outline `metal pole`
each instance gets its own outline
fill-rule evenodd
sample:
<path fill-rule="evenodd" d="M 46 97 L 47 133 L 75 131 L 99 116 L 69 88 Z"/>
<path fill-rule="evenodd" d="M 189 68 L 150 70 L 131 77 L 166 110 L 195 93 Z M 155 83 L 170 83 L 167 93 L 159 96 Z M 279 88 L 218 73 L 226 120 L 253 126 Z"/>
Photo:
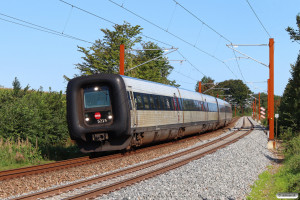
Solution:
<path fill-rule="evenodd" d="M 252 118 L 254 118 L 254 102 L 253 100 L 252 110 L 253 110 L 252 114 Z"/>
<path fill-rule="evenodd" d="M 120 75 L 124 75 L 124 64 L 125 58 L 124 60 L 125 52 L 125 48 L 124 44 L 121 44 L 120 47 Z"/>
<path fill-rule="evenodd" d="M 270 48 L 269 56 L 270 60 L 269 61 L 269 72 L 270 78 L 269 85 L 269 89 L 270 95 L 269 93 L 270 107 L 270 117 L 269 134 L 269 140 L 274 140 L 274 40 L 275 39 L 271 38 L 269 40 L 269 50 Z M 273 145 L 274 147 L 274 142 Z"/>
<path fill-rule="evenodd" d="M 259 103 L 258 101 L 259 105 L 258 107 L 259 117 L 259 122 L 261 117 L 260 108 L 260 92 L 259 94 Z"/>
<path fill-rule="evenodd" d="M 268 79 L 268 92 L 267 101 L 267 105 L 268 113 L 267 111 L 268 117 L 267 116 L 268 121 L 268 125 L 269 125 L 270 111 L 270 94 L 269 90 L 270 84 L 269 85 L 270 80 L 269 82 L 270 79 Z"/>
<path fill-rule="evenodd" d="M 255 120 L 257 118 L 256 107 L 256 97 L 255 100 L 254 108 L 255 116 Z"/>
<path fill-rule="evenodd" d="M 200 94 L 201 92 L 201 81 L 199 81 L 199 88 L 198 89 Z"/>
<path fill-rule="evenodd" d="M 235 106 L 235 118 L 236 116 L 236 104 Z"/>

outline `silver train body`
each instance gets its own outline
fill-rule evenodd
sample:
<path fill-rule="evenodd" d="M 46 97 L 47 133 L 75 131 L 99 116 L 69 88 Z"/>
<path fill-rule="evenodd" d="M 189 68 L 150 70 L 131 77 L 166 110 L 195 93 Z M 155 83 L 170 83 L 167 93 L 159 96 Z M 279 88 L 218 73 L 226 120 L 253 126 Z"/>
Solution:
<path fill-rule="evenodd" d="M 216 129 L 227 125 L 232 120 L 232 114 L 231 105 L 225 101 L 211 96 L 166 85 L 124 76 L 109 74 L 100 74 L 96 75 L 79 77 L 71 80 L 68 85 L 67 92 L 67 113 L 68 125 L 71 138 L 76 141 L 82 152 L 95 152 L 121 150 L 133 146 L 139 146 L 174 139 L 193 134 Z"/>

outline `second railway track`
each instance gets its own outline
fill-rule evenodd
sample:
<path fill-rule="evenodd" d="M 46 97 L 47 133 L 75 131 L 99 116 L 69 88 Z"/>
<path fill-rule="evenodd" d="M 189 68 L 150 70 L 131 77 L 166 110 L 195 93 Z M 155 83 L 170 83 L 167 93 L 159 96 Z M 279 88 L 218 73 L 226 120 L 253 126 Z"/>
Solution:
<path fill-rule="evenodd" d="M 120 153 L 114 154 L 92 159 L 88 156 L 77 158 L 65 160 L 47 164 L 33 166 L 21 168 L 2 171 L 0 171 L 0 181 L 14 178 L 18 177 L 22 177 L 35 174 L 39 174 L 47 172 L 55 171 L 63 169 L 85 165 L 103 161 L 122 157 L 130 154 L 129 152 L 127 153 Z M 191 137 L 180 140 L 174 141 L 153 146 L 141 148 L 136 150 L 130 153 L 139 153 L 144 151 L 148 151 L 153 149 L 157 149 L 166 146 L 171 145 L 175 143 L 185 142 L 199 136 L 200 135 L 196 135 Z M 235 118 L 230 124 L 234 124 L 238 119 L 239 118 Z M 209 133 L 205 133 L 206 135 L 211 134 Z M 225 128 L 222 129 L 226 129 L 226 126 Z"/>
<path fill-rule="evenodd" d="M 21 197 L 17 199 L 32 199 L 43 198 L 60 194 L 61 192 L 66 194 L 57 198 L 59 199 L 61 198 L 74 199 L 93 198 L 109 192 L 146 179 L 176 168 L 186 164 L 191 161 L 200 158 L 204 156 L 228 145 L 235 142 L 248 134 L 253 130 L 251 129 L 246 130 L 245 128 L 232 132 L 227 135 L 215 140 L 206 143 L 202 145 L 191 148 L 175 154 L 170 155 L 142 164 L 131 167 L 117 171 L 98 176 L 94 178 L 51 189 Z M 123 180 L 113 183 L 105 185 L 99 186 L 99 183 L 103 184 L 106 180 L 110 180 L 119 177 L 126 176 Z M 80 193 L 75 195 L 73 194 L 69 196 L 67 192 L 79 188 L 85 188 L 89 191 L 85 192 L 78 192 Z M 128 177 L 129 174 L 134 174 L 138 171 L 142 172 L 137 175 L 133 175 Z M 146 170 L 150 167 L 154 168 L 154 170 Z M 87 188 L 87 187 L 92 184 L 94 185 Z M 243 126 L 246 127 L 245 121 Z M 165 165 L 161 166 L 163 162 Z M 252 122 L 249 120 L 250 124 Z"/>

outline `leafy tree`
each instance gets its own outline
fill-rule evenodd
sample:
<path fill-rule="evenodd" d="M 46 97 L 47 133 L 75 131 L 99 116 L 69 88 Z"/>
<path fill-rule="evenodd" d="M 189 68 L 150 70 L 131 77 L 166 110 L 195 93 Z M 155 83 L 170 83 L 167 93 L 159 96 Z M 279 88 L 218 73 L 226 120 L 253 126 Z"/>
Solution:
<path fill-rule="evenodd" d="M 169 63 L 167 59 L 168 58 L 163 57 L 164 51 L 160 49 L 160 47 L 156 44 L 152 42 L 146 42 L 148 43 L 143 43 L 142 46 L 144 51 L 139 51 L 136 56 L 135 55 L 137 61 L 141 64 L 146 63 L 130 71 L 132 77 L 135 77 L 143 79 L 161 83 L 176 86 L 180 86 L 176 84 L 175 81 L 171 81 L 167 78 L 173 69 L 173 68 Z M 156 59 L 152 61 L 147 63 L 146 62 L 152 59 Z M 159 49 L 157 50 L 151 50 L 153 49 Z"/>
<path fill-rule="evenodd" d="M 300 131 L 300 98 L 299 100 L 300 94 L 300 52 L 297 59 L 295 65 L 291 65 L 291 77 L 288 82 L 284 91 L 279 109 L 279 117 L 280 115 L 279 121 L 279 125 L 285 127 L 291 127 L 295 133 Z"/>
<path fill-rule="evenodd" d="M 235 103 L 239 105 L 239 107 L 240 107 L 246 104 L 246 100 L 249 96 L 249 94 L 252 94 L 251 90 L 240 80 L 228 80 L 215 84 L 213 79 L 210 77 L 205 76 L 201 79 L 202 89 L 202 93 L 217 97 L 218 95 L 222 100 L 225 96 L 225 99 L 231 103 Z M 195 86 L 195 91 L 198 91 L 199 85 L 199 81 Z M 229 88 L 228 90 L 220 89 L 217 88 Z"/>
<path fill-rule="evenodd" d="M 21 89 L 21 85 L 17 77 L 15 77 L 14 81 L 12 83 L 14 94 L 18 94 Z"/>
<path fill-rule="evenodd" d="M 252 94 L 252 91 L 248 88 L 249 87 L 240 80 L 227 80 L 218 84 L 218 87 L 223 88 L 229 88 L 229 90 L 224 90 L 224 95 L 231 95 L 231 97 L 230 98 L 232 103 L 235 103 L 240 106 L 240 107 L 245 105 L 247 100 L 248 99 L 250 94 Z"/>
<path fill-rule="evenodd" d="M 281 126 L 281 130 L 286 129 L 288 128 L 293 130 L 292 131 L 293 135 L 290 137 L 294 137 L 295 135 L 300 133 L 300 98 L 299 100 L 300 94 L 300 52 L 294 65 L 291 65 L 291 77 L 288 82 L 288 83 L 285 88 L 281 101 L 279 109 L 279 116 L 280 116 L 278 120 L 279 126 Z M 294 30 L 293 28 L 289 27 L 285 30 L 289 33 L 291 40 L 296 41 L 296 42 L 300 41 L 300 15 L 299 13 L 296 17 L 296 22 L 298 29 L 299 30 Z"/>
<path fill-rule="evenodd" d="M 92 47 L 86 48 L 80 46 L 78 51 L 84 54 L 82 58 L 84 62 L 76 64 L 76 68 L 80 70 L 80 75 L 89 75 L 99 73 L 112 73 L 119 74 L 119 53 L 120 45 L 124 44 L 126 49 L 131 49 L 138 44 L 142 44 L 142 49 L 159 49 L 156 51 L 139 51 L 136 53 L 129 51 L 125 53 L 125 71 L 145 62 L 158 57 L 158 58 L 125 73 L 125 75 L 171 85 L 178 86 L 175 82 L 167 79 L 173 68 L 163 55 L 164 53 L 158 45 L 152 42 L 142 42 L 142 39 L 139 35 L 143 29 L 139 26 L 132 26 L 126 22 L 122 25 L 117 25 L 113 26 L 114 30 L 112 31 L 108 29 L 100 29 L 104 34 L 104 38 L 101 40 L 96 40 Z"/>
<path fill-rule="evenodd" d="M 215 84 L 215 79 L 214 81 L 211 77 L 205 76 L 201 79 L 201 92 L 209 95 L 216 96 L 214 95 L 218 93 L 214 90 L 210 88 L 214 88 Z M 195 91 L 199 92 L 199 82 L 198 80 L 195 86 Z"/>
<path fill-rule="evenodd" d="M 290 27 L 286 28 L 286 30 L 290 35 L 290 39 L 294 41 L 296 41 L 300 40 L 300 12 L 296 17 L 296 22 L 298 29 L 299 30 L 294 30 L 294 29 Z"/>
<path fill-rule="evenodd" d="M 121 44 L 124 44 L 127 49 L 131 48 L 137 43 L 141 42 L 141 38 L 137 35 L 141 33 L 142 28 L 139 26 L 132 26 L 128 23 L 124 23 L 123 25 L 114 25 L 114 31 L 110 31 L 109 29 L 100 29 L 104 34 L 103 40 L 96 40 L 92 47 L 87 48 L 81 47 L 77 47 L 80 49 L 77 51 L 84 53 L 83 62 L 75 65 L 80 71 L 80 75 L 89 75 L 99 73 L 119 73 L 119 49 Z M 130 67 L 131 62 L 128 57 L 125 61 L 127 69 Z"/>

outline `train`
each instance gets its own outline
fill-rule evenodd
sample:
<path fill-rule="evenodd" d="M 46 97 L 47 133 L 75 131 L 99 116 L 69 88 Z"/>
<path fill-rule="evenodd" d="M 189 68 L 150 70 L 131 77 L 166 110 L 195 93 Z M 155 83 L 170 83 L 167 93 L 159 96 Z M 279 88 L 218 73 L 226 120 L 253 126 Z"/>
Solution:
<path fill-rule="evenodd" d="M 163 84 L 121 75 L 100 73 L 99 74 L 77 77 L 70 80 L 67 86 L 67 119 L 68 127 L 71 139 L 75 140 L 82 153 L 91 153 L 124 150 L 141 146 L 180 138 L 194 134 L 217 129 L 226 126 L 232 119 L 232 109 L 229 103 L 221 99 L 201 93 Z"/>

